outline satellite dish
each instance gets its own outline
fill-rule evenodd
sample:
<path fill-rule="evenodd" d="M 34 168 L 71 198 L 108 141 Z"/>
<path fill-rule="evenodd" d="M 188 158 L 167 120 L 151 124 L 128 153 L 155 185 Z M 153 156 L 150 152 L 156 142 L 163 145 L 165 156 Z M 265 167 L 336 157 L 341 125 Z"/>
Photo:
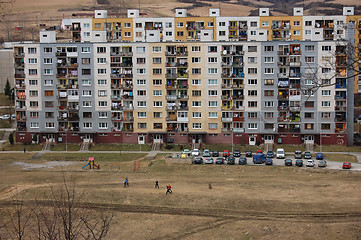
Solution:
<path fill-rule="evenodd" d="M 227 50 L 223 50 L 223 55 L 227 54 Z"/>

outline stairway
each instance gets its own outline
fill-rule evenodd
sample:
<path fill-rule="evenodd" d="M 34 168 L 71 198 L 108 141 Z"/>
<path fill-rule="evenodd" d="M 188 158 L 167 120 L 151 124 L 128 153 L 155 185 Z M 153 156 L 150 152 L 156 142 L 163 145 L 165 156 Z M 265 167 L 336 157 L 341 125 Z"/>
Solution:
<path fill-rule="evenodd" d="M 47 141 L 43 144 L 42 151 L 50 151 L 51 149 L 51 143 L 48 141 Z"/>
<path fill-rule="evenodd" d="M 267 153 L 269 151 L 273 151 L 273 144 L 264 144 L 264 152 Z"/>
<path fill-rule="evenodd" d="M 160 143 L 153 143 L 152 146 L 152 151 L 160 151 L 161 145 Z"/>
<path fill-rule="evenodd" d="M 305 147 L 306 150 L 304 150 L 312 153 L 314 150 L 314 144 L 306 144 Z"/>
<path fill-rule="evenodd" d="M 80 151 L 88 151 L 90 147 L 90 142 L 82 142 L 81 144 Z"/>

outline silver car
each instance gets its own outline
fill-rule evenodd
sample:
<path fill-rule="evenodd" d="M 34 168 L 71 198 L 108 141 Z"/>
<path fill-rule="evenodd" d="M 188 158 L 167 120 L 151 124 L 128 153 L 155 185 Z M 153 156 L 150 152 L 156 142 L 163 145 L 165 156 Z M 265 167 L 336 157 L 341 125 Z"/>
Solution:
<path fill-rule="evenodd" d="M 209 157 L 205 159 L 205 164 L 213 164 L 213 159 Z"/>
<path fill-rule="evenodd" d="M 327 166 L 327 162 L 324 160 L 320 160 L 318 163 L 318 167 L 326 167 Z"/>

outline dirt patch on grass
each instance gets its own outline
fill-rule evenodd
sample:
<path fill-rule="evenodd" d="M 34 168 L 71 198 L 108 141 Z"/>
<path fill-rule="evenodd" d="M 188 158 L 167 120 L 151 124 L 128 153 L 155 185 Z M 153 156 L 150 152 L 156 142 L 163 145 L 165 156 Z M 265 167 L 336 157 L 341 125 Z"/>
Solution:
<path fill-rule="evenodd" d="M 18 162 L 14 162 L 13 165 L 18 166 L 19 166 L 24 170 L 38 169 L 42 168 L 51 169 L 57 167 L 66 167 L 70 165 L 76 164 L 76 162 L 68 161 L 46 161 L 42 163 L 32 163 Z"/>

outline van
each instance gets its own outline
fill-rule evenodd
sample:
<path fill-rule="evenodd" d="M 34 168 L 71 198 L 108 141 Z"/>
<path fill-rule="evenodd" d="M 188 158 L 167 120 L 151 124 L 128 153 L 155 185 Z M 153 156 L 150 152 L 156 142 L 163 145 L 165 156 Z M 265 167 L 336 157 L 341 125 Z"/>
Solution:
<path fill-rule="evenodd" d="M 284 149 L 280 148 L 278 150 L 277 148 L 276 155 L 277 159 L 279 158 L 283 158 L 281 159 L 285 158 L 285 153 Z"/>
<path fill-rule="evenodd" d="M 295 159 L 302 159 L 302 151 L 298 150 L 296 150 L 295 153 Z"/>
<path fill-rule="evenodd" d="M 253 163 L 256 164 L 262 164 L 264 163 L 266 159 L 264 154 L 262 153 L 256 153 L 258 154 L 254 154 L 253 157 Z"/>

